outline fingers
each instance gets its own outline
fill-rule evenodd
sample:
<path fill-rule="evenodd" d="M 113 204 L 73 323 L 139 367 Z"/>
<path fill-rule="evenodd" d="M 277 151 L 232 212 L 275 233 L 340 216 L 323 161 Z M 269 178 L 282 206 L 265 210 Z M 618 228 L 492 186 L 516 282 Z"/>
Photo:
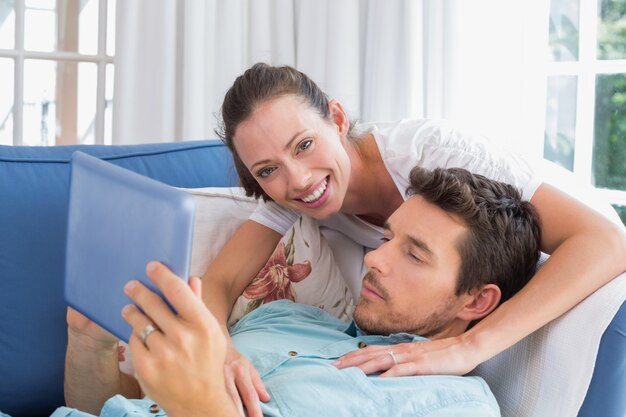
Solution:
<path fill-rule="evenodd" d="M 378 376 L 381 377 L 394 377 L 409 376 L 422 375 L 426 373 L 419 367 L 417 363 L 413 362 L 406 362 L 408 363 L 403 363 L 395 366 Z"/>
<path fill-rule="evenodd" d="M 440 374 L 453 375 L 464 375 L 477 365 L 468 361 L 467 349 L 476 350 L 470 345 L 465 345 L 457 338 L 453 337 L 431 341 L 421 341 L 385 346 L 370 346 L 348 354 L 333 363 L 337 368 L 357 367 L 367 374 L 382 372 L 381 377 L 391 377 Z"/>
<path fill-rule="evenodd" d="M 141 308 L 152 320 L 152 322 L 156 323 L 164 332 L 168 332 L 176 323 L 176 319 L 174 314 L 159 295 L 153 292 L 139 281 L 134 280 L 128 282 L 124 287 L 125 294 Z"/>
<path fill-rule="evenodd" d="M 196 276 L 191 276 L 189 282 L 189 286 L 194 294 L 195 295 L 201 299 L 202 293 L 202 283 L 201 278 L 200 278 Z"/>
<path fill-rule="evenodd" d="M 380 376 L 386 377 L 416 375 L 424 373 L 423 365 L 424 361 L 417 362 L 423 352 L 420 345 L 416 343 L 408 343 L 392 346 L 372 346 L 347 354 L 332 364 L 340 369 L 350 367 L 357 367 L 362 370 L 365 374 L 372 374 L 378 372 L 384 371 Z"/>
<path fill-rule="evenodd" d="M 236 386 L 234 372 L 230 366 L 225 366 L 224 368 L 225 382 L 227 391 L 236 408 L 239 415 L 244 416 L 244 412 L 243 405 L 242 401 Z"/>
<path fill-rule="evenodd" d="M 385 351 L 380 351 L 372 354 L 368 355 L 370 357 L 364 358 L 354 365 L 347 365 L 344 367 L 351 366 L 355 366 L 360 369 L 367 375 L 382 371 L 386 371 L 396 366 L 396 363 L 392 357 Z"/>
<path fill-rule="evenodd" d="M 145 337 L 145 340 L 142 340 L 140 335 L 148 325 L 153 325 L 155 324 L 134 305 L 127 305 L 122 309 L 122 314 L 126 321 L 130 324 L 134 331 L 128 344 L 132 346 L 133 339 L 136 339 L 135 344 L 139 344 L 142 346 L 137 346 L 138 350 L 143 351 L 142 347 L 146 349 L 157 346 L 164 341 L 164 334 L 159 330 L 155 330 Z"/>
<path fill-rule="evenodd" d="M 188 321 L 193 322 L 196 318 L 204 313 L 204 305 L 200 297 L 198 297 L 193 289 L 183 280 L 172 272 L 164 265 L 158 262 L 150 262 L 147 266 L 146 271 L 148 275 L 165 297 L 176 310 L 179 316 Z M 194 279 L 194 286 L 198 284 Z"/>
<path fill-rule="evenodd" d="M 233 401 L 241 411 L 245 407 L 249 417 L 262 417 L 262 413 L 259 400 L 266 402 L 269 401 L 270 397 L 257 371 L 251 363 L 235 350 L 231 348 L 231 357 L 237 358 L 225 364 L 224 370 L 227 389 Z"/>
<path fill-rule="evenodd" d="M 248 417 L 263 417 L 262 414 L 259 403 L 259 398 L 249 373 L 244 372 L 240 372 L 235 381 L 236 386 L 242 401 L 248 413 Z"/>
<path fill-rule="evenodd" d="M 201 292 L 201 279 L 191 276 L 189 284 L 186 283 L 161 264 L 156 262 L 151 262 L 147 268 L 150 277 L 167 299 L 177 311 L 179 316 L 191 317 L 191 321 L 196 321 L 205 313 L 199 310 L 205 310 L 202 305 L 189 308 L 191 304 L 202 304 L 200 296 Z M 124 288 L 125 293 L 166 333 L 173 327 L 177 325 L 175 315 L 159 295 L 155 293 L 138 281 L 132 280 Z"/>
<path fill-rule="evenodd" d="M 355 351 L 351 352 L 334 362 L 333 365 L 340 369 L 350 367 L 358 366 L 373 360 L 377 360 L 383 362 L 388 362 L 393 366 L 393 358 L 387 354 L 391 346 L 368 346 L 368 347 Z M 387 358 L 383 358 L 386 354 Z M 395 360 L 398 360 L 397 355 Z"/>
<path fill-rule="evenodd" d="M 252 383 L 253 383 L 255 390 L 258 396 L 261 401 L 266 402 L 270 400 L 270 397 L 260 376 L 256 368 L 252 367 L 251 370 Z"/>
<path fill-rule="evenodd" d="M 151 323 L 159 327 L 162 332 L 158 338 L 167 336 L 167 340 L 179 346 L 184 345 L 190 341 L 208 338 L 212 340 L 214 344 L 219 344 L 224 338 L 220 325 L 203 303 L 200 297 L 201 291 L 201 282 L 199 278 L 191 277 L 189 285 L 160 263 L 152 262 L 148 265 L 147 270 L 153 282 L 159 286 L 164 295 L 178 311 L 174 313 L 160 296 L 138 281 L 129 281 L 124 288 L 125 293 L 133 300 L 142 311 L 126 306 L 123 315 L 131 325 L 136 326 L 131 321 L 137 314 L 145 320 L 139 323 L 140 327 L 134 331 L 138 336 L 147 324 Z M 188 300 L 182 308 L 181 300 Z M 187 313 L 187 318 L 181 316 Z"/>

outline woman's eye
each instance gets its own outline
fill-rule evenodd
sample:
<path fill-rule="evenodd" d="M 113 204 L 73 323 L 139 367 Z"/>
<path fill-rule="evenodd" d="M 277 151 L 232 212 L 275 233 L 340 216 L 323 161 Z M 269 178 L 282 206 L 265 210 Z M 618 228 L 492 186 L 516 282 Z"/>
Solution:
<path fill-rule="evenodd" d="M 275 169 L 274 167 L 267 167 L 269 168 L 264 168 L 258 171 L 257 176 L 263 178 L 264 178 L 270 175 Z"/>
<path fill-rule="evenodd" d="M 304 140 L 298 144 L 297 149 L 297 151 L 298 153 L 303 151 L 307 149 L 312 145 L 313 141 L 312 139 L 306 139 Z"/>

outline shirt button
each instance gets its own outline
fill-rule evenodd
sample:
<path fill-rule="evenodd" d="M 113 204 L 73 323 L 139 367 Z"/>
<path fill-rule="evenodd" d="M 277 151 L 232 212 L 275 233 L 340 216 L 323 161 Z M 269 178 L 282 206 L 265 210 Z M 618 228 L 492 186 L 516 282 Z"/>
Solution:
<path fill-rule="evenodd" d="M 297 356 L 298 353 L 295 351 L 290 351 L 289 350 L 288 355 L 294 357 L 292 356 Z"/>
<path fill-rule="evenodd" d="M 150 413 L 156 414 L 157 413 L 160 411 L 160 407 L 156 404 L 152 404 L 149 408 Z"/>
<path fill-rule="evenodd" d="M 363 341 L 360 341 L 358 344 L 358 348 L 362 349 L 363 348 L 367 347 L 367 343 Z"/>

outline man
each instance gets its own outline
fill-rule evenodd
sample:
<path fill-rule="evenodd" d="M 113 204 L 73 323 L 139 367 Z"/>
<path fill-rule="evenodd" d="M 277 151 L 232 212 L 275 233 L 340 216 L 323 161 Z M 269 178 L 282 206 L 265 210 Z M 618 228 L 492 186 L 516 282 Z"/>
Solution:
<path fill-rule="evenodd" d="M 368 345 L 368 363 L 393 365 L 401 358 L 404 343 L 462 335 L 464 331 L 518 291 L 534 273 L 539 254 L 539 224 L 534 210 L 513 187 L 458 169 L 427 171 L 417 168 L 411 172 L 410 198 L 387 220 L 383 245 L 366 255 L 365 262 L 369 270 L 363 280 L 361 296 L 354 314 L 354 323 L 349 325 L 314 307 L 279 301 L 264 305 L 243 318 L 230 330 L 234 345 L 254 364 L 267 388 L 270 400 L 260 404 L 264 415 L 331 416 L 413 415 L 430 416 L 499 416 L 498 405 L 483 380 L 476 377 L 442 376 L 416 376 L 389 379 L 386 374 L 366 376 L 361 369 L 354 367 L 356 352 Z M 73 310 L 68 312 L 69 336 L 66 366 L 66 399 L 69 405 L 97 413 L 107 397 L 118 394 L 137 399 L 144 394 L 153 399 L 133 402 L 118 396 L 107 402 L 102 415 L 124 415 L 132 407 L 148 416 L 163 409 L 172 417 L 201 415 L 230 416 L 241 414 L 226 390 L 223 373 L 226 343 L 216 321 L 200 300 L 200 281 L 192 278 L 188 287 L 161 264 L 150 263 L 147 273 L 179 313 L 175 316 L 160 298 L 138 282 L 130 282 L 124 290 L 143 311 L 128 305 L 122 313 L 134 330 L 130 341 L 137 380 L 118 371 L 116 340 Z M 68 408 L 55 411 L 55 416 L 68 415 Z"/>

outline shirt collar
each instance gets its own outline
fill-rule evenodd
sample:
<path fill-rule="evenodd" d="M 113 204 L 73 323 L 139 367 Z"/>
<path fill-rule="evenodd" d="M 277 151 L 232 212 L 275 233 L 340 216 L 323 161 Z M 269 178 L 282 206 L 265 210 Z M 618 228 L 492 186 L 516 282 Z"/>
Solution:
<path fill-rule="evenodd" d="M 424 337 L 411 334 L 404 332 L 399 333 L 395 333 L 388 336 L 389 338 L 393 339 L 395 343 L 399 343 L 411 341 L 428 341 L 430 340 Z M 348 335 L 354 337 L 369 336 L 359 328 L 353 320 L 343 332 Z"/>

